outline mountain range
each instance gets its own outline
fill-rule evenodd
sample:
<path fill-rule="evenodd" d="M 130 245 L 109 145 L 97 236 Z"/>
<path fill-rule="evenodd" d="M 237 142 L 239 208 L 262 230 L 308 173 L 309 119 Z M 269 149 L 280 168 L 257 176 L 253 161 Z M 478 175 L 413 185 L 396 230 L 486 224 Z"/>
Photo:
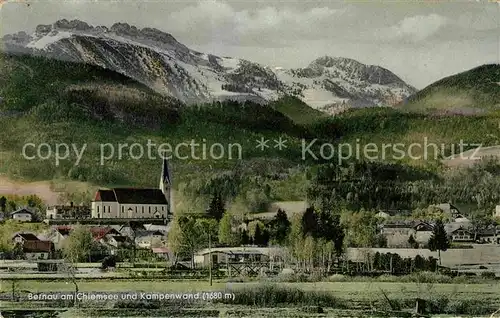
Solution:
<path fill-rule="evenodd" d="M 116 23 L 110 27 L 100 26 L 92 26 L 83 21 L 75 20 L 70 21 L 63 19 L 49 25 L 38 25 L 33 33 L 20 32 L 3 37 L 4 51 L 15 53 L 23 53 L 68 61 L 92 64 L 121 73 L 148 86 L 161 94 L 173 97 L 186 104 L 197 104 L 220 100 L 248 100 L 259 103 L 266 103 L 287 95 L 295 96 L 313 108 L 334 114 L 351 107 L 358 108 L 377 106 L 393 106 L 400 103 L 416 92 L 414 88 L 390 71 L 380 66 L 366 65 L 349 58 L 324 56 L 312 61 L 307 67 L 295 69 L 284 69 L 267 66 L 242 59 L 212 55 L 192 50 L 175 39 L 172 35 L 153 28 L 140 29 L 125 23 Z"/>

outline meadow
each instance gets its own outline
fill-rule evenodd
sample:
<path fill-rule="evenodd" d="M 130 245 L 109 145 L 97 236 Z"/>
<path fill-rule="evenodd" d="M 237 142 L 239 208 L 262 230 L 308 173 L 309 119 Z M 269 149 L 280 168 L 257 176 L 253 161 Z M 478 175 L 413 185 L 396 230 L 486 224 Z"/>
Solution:
<path fill-rule="evenodd" d="M 399 317 L 407 316 L 414 307 L 416 299 L 425 299 L 426 310 L 431 314 L 455 314 L 485 316 L 493 313 L 500 302 L 500 289 L 497 282 L 491 281 L 483 283 L 467 284 L 452 283 L 448 284 L 433 283 L 362 281 L 301 283 L 276 283 L 260 281 L 242 283 L 222 281 L 214 281 L 212 286 L 206 281 L 189 281 L 133 280 L 121 281 L 105 280 L 87 281 L 81 280 L 79 284 L 79 292 L 86 293 L 90 292 L 119 293 L 130 291 L 138 293 L 189 294 L 213 292 L 223 295 L 232 294 L 234 298 L 216 298 L 197 302 L 172 300 L 156 301 L 101 302 L 83 301 L 79 303 L 78 308 L 72 308 L 66 314 L 79 312 L 84 318 L 96 312 L 101 316 L 119 312 L 126 316 L 134 313 L 139 317 L 146 312 L 151 315 L 156 310 L 163 310 L 163 315 L 185 317 L 274 317 L 311 317 L 344 317 L 361 317 L 383 315 L 391 312 Z M 17 288 L 25 293 L 74 292 L 73 284 L 65 282 L 38 281 L 20 282 Z M 20 310 L 65 307 L 61 301 L 56 304 L 31 301 L 16 302 L 2 301 L 3 307 Z M 9 295 L 10 287 L 4 282 L 1 287 L 5 299 Z M 125 313 L 125 306 L 129 312 Z"/>

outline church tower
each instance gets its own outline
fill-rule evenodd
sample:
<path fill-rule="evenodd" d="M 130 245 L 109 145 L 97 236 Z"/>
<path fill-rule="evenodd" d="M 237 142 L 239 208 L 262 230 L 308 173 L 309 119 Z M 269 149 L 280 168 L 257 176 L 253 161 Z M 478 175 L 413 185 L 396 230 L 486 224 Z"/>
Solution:
<path fill-rule="evenodd" d="M 171 217 L 173 213 L 173 209 L 174 205 L 173 203 L 172 186 L 171 172 L 166 157 L 163 157 L 163 161 L 162 170 L 160 181 L 160 190 L 162 191 L 165 196 L 168 203 L 168 205 L 167 218 Z"/>

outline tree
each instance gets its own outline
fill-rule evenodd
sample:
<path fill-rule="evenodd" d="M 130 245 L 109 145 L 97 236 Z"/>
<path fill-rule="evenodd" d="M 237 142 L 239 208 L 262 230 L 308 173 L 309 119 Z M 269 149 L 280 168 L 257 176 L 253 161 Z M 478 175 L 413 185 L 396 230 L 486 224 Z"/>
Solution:
<path fill-rule="evenodd" d="M 306 210 L 302 216 L 302 228 L 303 236 L 312 235 L 310 236 L 316 237 L 319 235 L 318 230 L 318 221 L 316 212 L 313 206 L 306 209 Z"/>
<path fill-rule="evenodd" d="M 266 227 L 262 225 L 257 225 L 254 235 L 254 244 L 260 246 L 268 246 L 270 236 L 269 232 Z"/>
<path fill-rule="evenodd" d="M 248 225 L 248 232 L 249 236 L 254 244 L 258 244 L 256 241 L 258 235 L 260 239 L 261 232 L 264 225 L 261 220 L 253 220 L 255 221 L 251 221 Z"/>
<path fill-rule="evenodd" d="M 414 234 L 411 234 L 408 239 L 408 244 L 413 248 L 418 248 L 418 243 L 415 239 L 413 235 Z"/>
<path fill-rule="evenodd" d="M 215 238 L 216 221 L 214 220 L 197 219 L 193 217 L 182 215 L 174 218 L 168 237 L 167 243 L 169 248 L 175 256 L 176 261 L 180 256 L 190 256 L 192 263 L 193 268 L 194 266 L 194 253 L 199 249 L 208 246 L 208 232 Z"/>
<path fill-rule="evenodd" d="M 299 213 L 292 216 L 290 231 L 287 240 L 289 249 L 293 257 L 299 261 L 302 261 L 302 256 L 304 239 L 302 225 L 302 217 Z"/>
<path fill-rule="evenodd" d="M 374 213 L 362 210 L 355 213 L 346 210 L 342 214 L 342 223 L 346 230 L 346 245 L 350 247 L 373 247 L 377 237 L 377 231 L 378 221 Z"/>
<path fill-rule="evenodd" d="M 209 235 L 212 245 L 218 241 L 218 224 L 216 220 L 212 219 L 196 219 L 196 231 L 200 236 L 200 247 L 203 248 L 208 247 Z"/>
<path fill-rule="evenodd" d="M 495 225 L 493 218 L 486 215 L 477 213 L 477 214 L 472 216 L 471 223 L 471 230 L 474 234 L 474 240 L 475 242 L 478 238 L 478 234 L 489 227 Z"/>
<path fill-rule="evenodd" d="M 1 212 L 6 212 L 7 200 L 3 195 L 0 199 L 0 208 Z"/>
<path fill-rule="evenodd" d="M 429 250 L 434 251 L 438 250 L 438 256 L 440 266 L 441 264 L 441 251 L 446 251 L 451 245 L 446 232 L 442 221 L 438 219 L 435 224 L 433 228 L 432 234 L 428 242 Z"/>
<path fill-rule="evenodd" d="M 15 201 L 10 201 L 12 200 L 8 201 L 8 205 L 10 209 L 10 211 L 14 211 L 17 210 L 17 205 Z"/>
<path fill-rule="evenodd" d="M 228 246 L 238 246 L 240 243 L 240 235 L 232 229 L 235 227 L 235 220 L 231 213 L 225 213 L 219 223 L 218 234 L 219 242 Z"/>
<path fill-rule="evenodd" d="M 291 223 L 288 219 L 287 215 L 285 211 L 280 208 L 272 221 L 271 220 L 270 229 L 271 227 L 270 235 L 272 243 L 280 245 L 285 245 L 287 237 L 291 227 Z"/>
<path fill-rule="evenodd" d="M 337 256 L 341 256 L 343 249 L 345 234 L 343 226 L 341 224 L 339 215 L 335 214 L 331 211 L 322 210 L 318 213 L 317 217 L 318 229 L 318 237 L 327 241 L 333 243 L 334 250 Z"/>
<path fill-rule="evenodd" d="M 225 212 L 225 207 L 224 202 L 220 193 L 216 193 L 212 199 L 209 206 L 208 213 L 211 216 L 216 220 L 219 221 L 221 220 Z"/>
<path fill-rule="evenodd" d="M 88 229 L 83 226 L 79 225 L 73 229 L 68 237 L 64 242 L 63 251 L 65 257 L 70 263 L 83 262 L 90 260 L 90 254 L 94 245 L 94 241 L 92 235 Z"/>

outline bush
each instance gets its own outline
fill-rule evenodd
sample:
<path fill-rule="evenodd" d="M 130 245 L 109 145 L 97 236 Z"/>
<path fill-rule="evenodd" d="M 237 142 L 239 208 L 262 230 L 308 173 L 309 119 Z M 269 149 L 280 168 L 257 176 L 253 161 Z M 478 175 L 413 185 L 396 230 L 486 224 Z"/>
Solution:
<path fill-rule="evenodd" d="M 344 303 L 329 293 L 324 292 L 310 291 L 306 292 L 300 289 L 294 288 L 282 287 L 275 285 L 262 284 L 255 287 L 250 287 L 233 291 L 235 295 L 235 300 L 220 300 L 220 302 L 241 305 L 250 305 L 269 308 L 281 305 L 313 306 L 342 308 L 347 308 Z"/>
<path fill-rule="evenodd" d="M 487 279 L 494 279 L 496 278 L 496 274 L 493 272 L 485 271 L 481 273 L 481 277 Z"/>
<path fill-rule="evenodd" d="M 157 309 L 161 308 L 161 303 L 158 301 L 135 301 L 137 302 L 129 301 L 119 301 L 115 303 L 113 307 L 116 308 L 129 308 L 150 309 Z"/>
<path fill-rule="evenodd" d="M 441 274 L 433 272 L 417 272 L 410 275 L 410 279 L 414 282 L 419 283 L 450 283 L 452 282 L 452 278 L 448 276 Z"/>
<path fill-rule="evenodd" d="M 336 274 L 329 276 L 327 279 L 327 281 L 332 282 L 342 282 L 350 280 L 350 277 L 348 277 L 344 275 L 340 274 Z"/>

